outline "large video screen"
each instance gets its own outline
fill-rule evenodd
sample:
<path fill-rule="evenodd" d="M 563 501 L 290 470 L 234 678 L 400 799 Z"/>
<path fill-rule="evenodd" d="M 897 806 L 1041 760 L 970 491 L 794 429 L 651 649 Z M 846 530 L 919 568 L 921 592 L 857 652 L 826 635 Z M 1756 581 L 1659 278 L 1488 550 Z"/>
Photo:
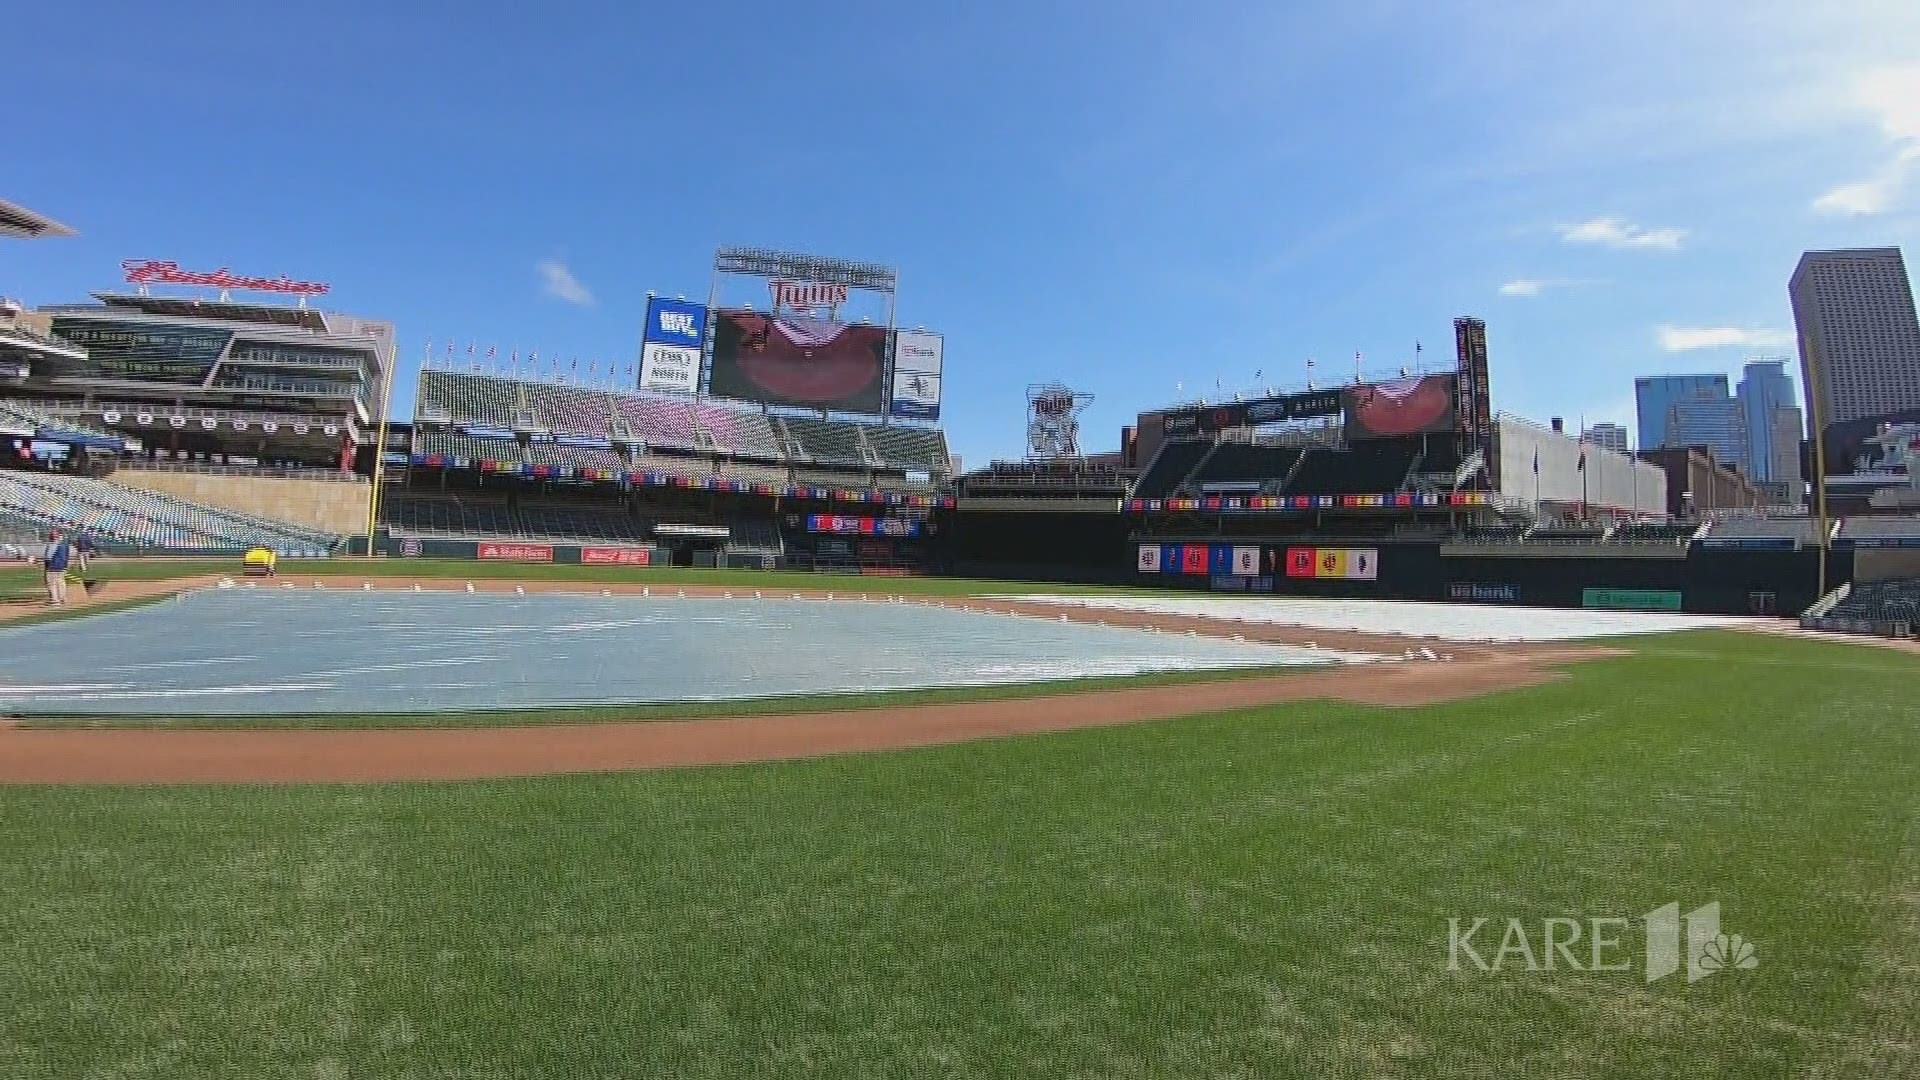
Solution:
<path fill-rule="evenodd" d="M 1920 410 L 1902 410 L 1881 415 L 1828 425 L 1825 436 L 1825 468 L 1830 477 L 1866 472 L 1903 472 L 1905 445 L 1915 438 L 1916 426 L 1920 426 Z M 1809 461 L 1806 471 L 1809 475 L 1813 470 Z"/>
<path fill-rule="evenodd" d="M 1408 377 L 1375 384 L 1354 387 L 1344 391 L 1345 435 L 1349 441 L 1429 434 L 1452 433 L 1455 427 L 1456 374 L 1439 374 Z"/>
<path fill-rule="evenodd" d="M 851 325 L 813 318 L 733 310 L 716 312 L 713 354 L 708 391 L 711 395 L 761 403 L 857 413 L 880 413 L 884 402 L 883 374 L 887 331 L 881 326 Z"/>

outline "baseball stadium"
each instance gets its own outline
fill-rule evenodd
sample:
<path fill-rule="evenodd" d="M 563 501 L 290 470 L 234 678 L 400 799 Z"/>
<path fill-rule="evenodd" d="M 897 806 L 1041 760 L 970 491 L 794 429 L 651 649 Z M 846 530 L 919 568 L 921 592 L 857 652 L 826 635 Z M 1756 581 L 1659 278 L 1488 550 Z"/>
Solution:
<path fill-rule="evenodd" d="M 1451 359 L 1218 401 L 1143 402 L 1111 452 L 1086 449 L 1086 390 L 1046 381 L 1025 388 L 1026 446 L 1006 460 L 962 469 L 943 430 L 944 335 L 913 325 L 890 265 L 751 248 L 717 251 L 705 299 L 662 291 L 632 305 L 639 350 L 614 365 L 439 340 L 403 361 L 392 320 L 321 311 L 328 285 L 128 260 L 120 287 L 79 302 L 0 312 L 0 539 L 16 559 L 0 568 L 0 938 L 0 1076 L 1542 1076 L 1920 1075 L 1919 523 L 1910 445 L 1875 428 L 1887 455 L 1802 511 L 1709 463 L 1626 454 L 1499 409 L 1485 321 L 1456 318 Z M 11 236 L 60 237 L 64 225 L 0 202 Z"/>

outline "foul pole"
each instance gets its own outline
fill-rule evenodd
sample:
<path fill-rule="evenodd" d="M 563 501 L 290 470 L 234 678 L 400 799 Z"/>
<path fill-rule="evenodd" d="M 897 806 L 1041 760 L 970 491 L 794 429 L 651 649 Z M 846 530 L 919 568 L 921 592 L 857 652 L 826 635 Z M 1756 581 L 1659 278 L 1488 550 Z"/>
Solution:
<path fill-rule="evenodd" d="M 366 533 L 367 543 L 367 557 L 373 557 L 378 515 L 382 498 L 385 468 L 385 457 L 391 413 L 391 391 L 398 362 L 398 339 L 396 334 L 389 346 L 380 405 L 381 411 L 376 444 Z"/>

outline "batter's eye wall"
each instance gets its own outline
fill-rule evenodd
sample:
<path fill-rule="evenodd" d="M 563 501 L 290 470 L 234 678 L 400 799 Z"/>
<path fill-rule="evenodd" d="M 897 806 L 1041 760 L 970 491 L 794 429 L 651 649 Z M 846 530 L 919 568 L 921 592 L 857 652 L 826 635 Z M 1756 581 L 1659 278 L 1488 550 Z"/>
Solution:
<path fill-rule="evenodd" d="M 1769 605 L 1777 612 L 1793 615 L 1815 602 L 1819 551 L 1729 551 L 1692 548 L 1682 557 L 1553 555 L 1550 550 L 1510 555 L 1445 554 L 1440 544 L 1299 538 L 1263 542 L 1281 552 L 1300 547 L 1366 548 L 1377 551 L 1378 577 L 1372 581 L 1286 577 L 1283 571 L 1263 576 L 1277 595 L 1331 598 L 1496 602 L 1575 608 L 1585 606 L 1588 589 L 1679 593 L 1684 611 L 1705 614 L 1751 614 L 1758 595 L 1770 595 Z M 1152 536 L 1130 540 L 1125 546 L 1135 584 L 1206 590 L 1231 584 L 1207 574 L 1139 572 L 1140 543 L 1213 545 L 1223 540 L 1216 536 Z M 1831 581 L 1851 580 L 1853 554 L 1841 551 L 1830 556 L 1829 575 Z"/>

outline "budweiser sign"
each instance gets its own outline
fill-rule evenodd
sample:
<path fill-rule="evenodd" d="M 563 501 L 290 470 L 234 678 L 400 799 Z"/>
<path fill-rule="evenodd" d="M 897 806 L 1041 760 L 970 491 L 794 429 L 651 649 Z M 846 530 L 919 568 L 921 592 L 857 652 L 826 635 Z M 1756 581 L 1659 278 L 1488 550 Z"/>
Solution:
<path fill-rule="evenodd" d="M 127 283 L 138 285 L 167 284 L 200 286 L 225 290 L 239 290 L 276 293 L 306 297 L 330 293 L 330 285 L 316 282 L 295 281 L 284 276 L 277 278 L 264 278 L 236 275 L 224 267 L 212 272 L 183 271 L 175 261 L 125 260 L 122 265 Z"/>
<path fill-rule="evenodd" d="M 846 303 L 849 297 L 849 285 L 776 280 L 769 283 L 776 312 L 787 310 L 804 312 L 824 309 L 833 312 Z"/>
<path fill-rule="evenodd" d="M 651 564 L 651 550 L 643 548 L 589 548 L 581 548 L 581 562 L 586 565 L 614 565 L 647 566 Z"/>

